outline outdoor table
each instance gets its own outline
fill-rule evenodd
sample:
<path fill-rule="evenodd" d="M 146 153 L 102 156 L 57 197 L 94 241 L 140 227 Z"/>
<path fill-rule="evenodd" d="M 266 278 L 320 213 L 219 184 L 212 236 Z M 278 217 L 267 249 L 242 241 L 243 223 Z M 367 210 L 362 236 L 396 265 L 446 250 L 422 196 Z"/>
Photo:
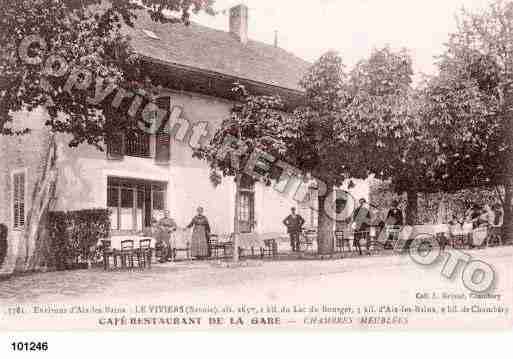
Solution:
<path fill-rule="evenodd" d="M 117 237 L 113 237 L 109 239 L 110 245 L 109 247 L 105 247 L 104 243 L 107 241 L 101 239 L 100 241 L 104 247 L 103 252 L 103 262 L 104 270 L 109 270 L 110 266 L 110 258 L 114 259 L 113 260 L 113 265 L 114 269 L 118 268 L 118 264 L 121 265 L 121 268 L 124 268 L 123 260 L 122 256 L 136 256 L 140 260 L 141 253 L 140 242 L 146 240 L 150 240 L 150 247 L 145 249 L 149 251 L 154 251 L 155 249 L 154 239 L 149 237 L 129 236 L 121 236 Z M 134 247 L 129 249 L 121 249 L 121 242 L 127 240 L 132 240 L 134 244 Z M 146 261 L 149 267 L 151 265 L 151 261 L 144 260 L 146 266 Z"/>

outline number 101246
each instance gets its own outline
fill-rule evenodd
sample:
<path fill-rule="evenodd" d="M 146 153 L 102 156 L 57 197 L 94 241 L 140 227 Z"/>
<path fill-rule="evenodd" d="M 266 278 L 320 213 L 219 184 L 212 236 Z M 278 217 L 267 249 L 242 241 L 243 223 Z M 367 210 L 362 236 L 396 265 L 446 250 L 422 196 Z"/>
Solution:
<path fill-rule="evenodd" d="M 47 351 L 48 349 L 48 343 L 46 342 L 13 342 L 12 341 L 11 346 L 12 351 L 43 351 Z"/>

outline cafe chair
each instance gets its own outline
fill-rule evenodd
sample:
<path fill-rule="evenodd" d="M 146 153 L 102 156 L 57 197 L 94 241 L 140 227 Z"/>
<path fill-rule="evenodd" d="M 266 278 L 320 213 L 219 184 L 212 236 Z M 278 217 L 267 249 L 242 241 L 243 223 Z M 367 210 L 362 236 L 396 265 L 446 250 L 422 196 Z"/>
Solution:
<path fill-rule="evenodd" d="M 120 253 L 121 259 L 121 268 L 123 269 L 127 268 L 129 269 L 133 269 L 134 267 L 134 240 L 125 240 L 121 241 L 121 249 Z"/>

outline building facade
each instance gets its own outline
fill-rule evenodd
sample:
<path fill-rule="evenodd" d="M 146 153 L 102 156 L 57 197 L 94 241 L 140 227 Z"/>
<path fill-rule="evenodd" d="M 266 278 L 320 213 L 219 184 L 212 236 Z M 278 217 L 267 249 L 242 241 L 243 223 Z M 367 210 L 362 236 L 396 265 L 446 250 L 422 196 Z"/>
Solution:
<path fill-rule="evenodd" d="M 15 126 L 31 128 L 31 134 L 17 137 L 0 137 L 0 222 L 8 226 L 7 253 L 0 259 L 4 273 L 22 266 L 20 254 L 29 250 L 23 241 L 27 216 L 33 205 L 33 195 L 37 181 L 43 174 L 51 136 L 54 136 L 57 146 L 58 178 L 51 210 L 72 210 L 102 208 L 111 209 L 112 236 L 141 232 L 168 209 L 180 227 L 187 225 L 200 205 L 204 208 L 214 233 L 227 234 L 234 230 L 235 182 L 228 177 L 216 188 L 210 181 L 208 164 L 192 157 L 193 148 L 199 141 L 206 142 L 223 120 L 229 116 L 233 101 L 230 90 L 235 82 L 244 84 L 255 94 L 280 94 L 290 103 L 300 98 L 299 80 L 308 67 L 308 63 L 277 47 L 248 40 L 248 9 L 244 6 L 237 6 L 230 11 L 230 32 L 214 30 L 194 24 L 187 26 L 180 24 L 156 24 L 141 12 L 135 28 L 128 29 L 135 50 L 144 57 L 147 74 L 165 82 L 169 101 L 169 109 L 179 111 L 174 129 L 170 135 L 122 135 L 109 142 L 106 153 L 86 144 L 73 148 L 68 146 L 70 138 L 62 134 L 53 135 L 44 124 L 47 115 L 43 109 L 16 114 Z M 293 199 L 259 183 L 253 185 L 243 181 L 240 191 L 240 210 L 237 216 L 242 232 L 283 232 L 282 219 L 295 204 Z"/>

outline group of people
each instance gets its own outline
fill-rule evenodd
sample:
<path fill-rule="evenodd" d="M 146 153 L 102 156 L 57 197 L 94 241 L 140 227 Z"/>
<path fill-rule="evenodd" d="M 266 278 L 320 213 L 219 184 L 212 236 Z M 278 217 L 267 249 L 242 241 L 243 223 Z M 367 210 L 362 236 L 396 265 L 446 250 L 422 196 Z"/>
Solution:
<path fill-rule="evenodd" d="M 464 223 L 471 223 L 473 231 L 480 228 L 485 228 L 489 230 L 489 236 L 501 237 L 501 232 L 504 220 L 504 212 L 500 203 L 495 203 L 491 205 L 481 205 L 477 203 L 471 203 L 468 209 L 462 218 L 458 218 L 455 214 L 450 222 L 451 232 L 458 232 L 463 230 Z"/>
<path fill-rule="evenodd" d="M 373 221 L 371 209 L 371 205 L 362 197 L 354 210 L 350 218 L 351 226 L 353 233 L 353 243 L 355 248 L 362 254 L 360 242 L 364 240 L 368 242 L 370 235 L 370 228 Z M 290 245 L 293 252 L 300 252 L 300 239 L 305 221 L 300 215 L 296 213 L 296 208 L 293 207 L 290 214 L 282 222 L 286 226 L 290 239 Z M 379 231 L 383 230 L 387 226 L 402 226 L 404 223 L 403 213 L 399 207 L 399 202 L 394 199 L 390 208 L 384 221 L 380 221 L 378 225 Z M 336 231 L 343 231 L 347 225 L 346 221 L 336 221 Z"/>
<path fill-rule="evenodd" d="M 189 224 L 181 230 L 184 231 L 192 228 L 192 233 L 190 243 L 191 256 L 194 258 L 201 259 L 210 257 L 211 253 L 209 241 L 211 231 L 209 222 L 207 218 L 204 214 L 204 208 L 198 207 L 196 216 L 194 216 Z M 153 225 L 157 242 L 162 247 L 162 254 L 160 260 L 161 263 L 167 262 L 173 260 L 173 249 L 176 248 L 176 239 L 175 241 L 176 232 L 180 229 L 170 215 L 170 211 L 165 211 L 163 217 L 157 221 L 155 219 Z"/>
<path fill-rule="evenodd" d="M 354 210 L 352 215 L 353 243 L 354 247 L 358 250 L 359 254 L 362 255 L 361 242 L 363 239 L 369 246 L 370 238 L 370 228 L 372 224 L 376 224 L 378 233 L 382 233 L 387 226 L 397 228 L 399 228 L 404 225 L 404 219 L 402 210 L 399 207 L 399 203 L 397 200 L 393 200 L 384 220 L 377 221 L 373 218 L 371 209 L 372 205 L 368 204 L 366 200 L 363 198 L 359 200 L 359 206 Z M 392 242 L 395 238 L 393 238 L 395 232 L 384 233 L 390 238 L 386 238 L 386 243 Z"/>
<path fill-rule="evenodd" d="M 496 203 L 491 206 L 482 206 L 473 202 L 461 220 L 455 215 L 450 223 L 451 231 L 456 230 L 456 227 L 462 228 L 464 222 L 471 222 L 473 229 L 486 226 L 490 231 L 491 236 L 499 236 L 503 224 L 504 216 L 501 204 Z M 190 243 L 191 257 L 201 259 L 211 257 L 211 249 L 209 245 L 209 240 L 211 231 L 209 222 L 202 207 L 198 207 L 196 215 L 183 230 L 192 229 Z M 351 227 L 354 247 L 362 254 L 360 241 L 364 240 L 368 245 L 370 236 L 370 228 L 373 220 L 370 205 L 362 198 L 350 217 Z M 162 246 L 161 262 L 171 261 L 175 244 L 174 236 L 179 228 L 174 220 L 170 216 L 169 211 L 165 211 L 162 219 L 153 222 L 157 241 Z M 283 221 L 290 238 L 290 245 L 293 252 L 300 252 L 301 236 L 305 222 L 303 217 L 296 213 L 296 208 L 292 207 L 290 213 Z M 380 234 L 386 226 L 399 227 L 404 225 L 403 211 L 399 208 L 399 201 L 393 200 L 384 220 L 377 223 L 377 229 Z M 340 230 L 338 221 L 336 230 Z"/>

